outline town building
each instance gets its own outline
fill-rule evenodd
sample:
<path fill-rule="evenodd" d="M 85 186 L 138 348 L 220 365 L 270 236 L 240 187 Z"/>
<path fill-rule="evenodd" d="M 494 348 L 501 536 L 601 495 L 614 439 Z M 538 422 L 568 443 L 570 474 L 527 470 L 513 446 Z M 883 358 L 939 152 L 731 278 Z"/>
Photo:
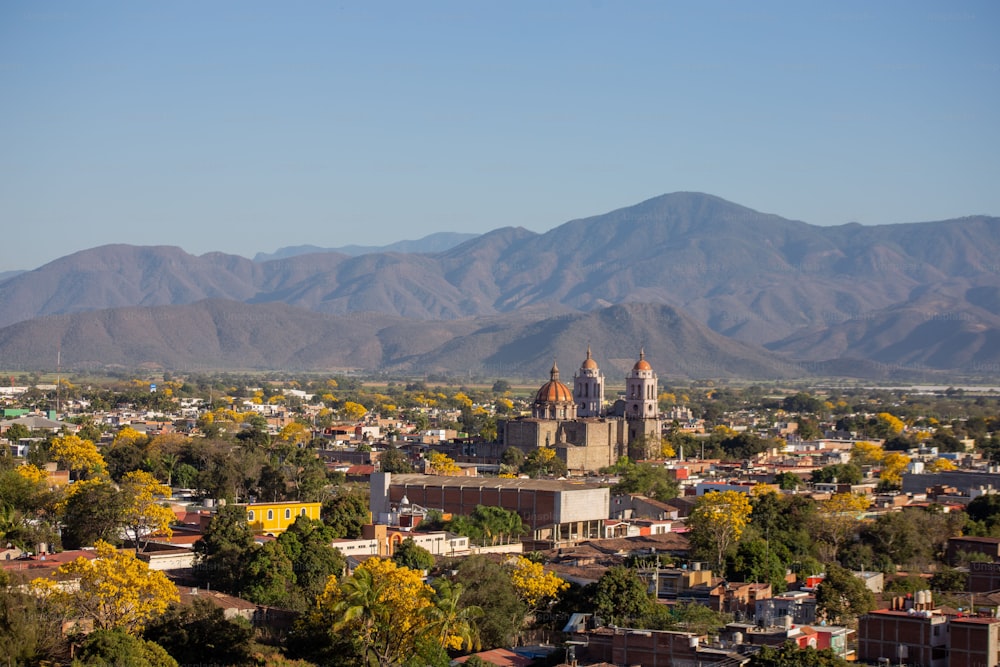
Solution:
<path fill-rule="evenodd" d="M 922 665 L 929 667 L 948 667 L 949 631 L 948 618 L 938 611 L 929 608 L 929 603 L 919 603 L 909 610 L 890 609 L 873 611 L 859 618 L 857 657 L 859 661 L 874 663 L 887 660 L 893 664 Z"/>
<path fill-rule="evenodd" d="M 246 510 L 248 522 L 254 535 L 268 535 L 276 537 L 289 528 L 300 515 L 312 519 L 320 519 L 321 503 L 317 502 L 275 502 L 273 503 L 249 503 L 241 506 Z"/>
<path fill-rule="evenodd" d="M 609 518 L 610 494 L 608 487 L 560 480 L 453 477 L 412 474 L 377 473 L 371 476 L 370 506 L 373 516 L 390 513 L 406 499 L 407 503 L 458 515 L 470 515 L 478 505 L 500 507 L 518 514 L 529 530 L 524 540 L 526 549 L 545 549 L 573 544 L 601 537 L 605 519 Z"/>
<path fill-rule="evenodd" d="M 622 456 L 627 455 L 636 460 L 659 457 L 662 423 L 658 408 L 658 377 L 643 352 L 626 377 L 624 398 L 608 408 L 604 405 L 604 377 L 588 348 L 587 355 L 575 376 L 573 389 L 561 382 L 558 366 L 554 363 L 550 372 L 550 380 L 539 389 L 532 404 L 530 417 L 521 417 L 500 422 L 499 429 L 504 447 L 516 447 L 527 453 L 541 447 L 553 447 L 571 472 L 593 472 L 613 464 Z"/>

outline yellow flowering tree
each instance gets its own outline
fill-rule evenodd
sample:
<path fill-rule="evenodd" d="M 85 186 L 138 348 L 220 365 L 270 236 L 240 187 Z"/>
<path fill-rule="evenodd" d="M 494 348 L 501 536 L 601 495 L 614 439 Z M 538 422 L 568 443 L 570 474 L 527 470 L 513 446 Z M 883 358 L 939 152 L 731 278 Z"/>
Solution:
<path fill-rule="evenodd" d="M 40 487 L 46 483 L 48 478 L 47 472 L 39 468 L 33 464 L 28 463 L 14 468 L 18 474 L 22 477 L 38 487 Z"/>
<path fill-rule="evenodd" d="M 120 485 L 124 508 L 122 520 L 126 533 L 135 546 L 136 554 L 145 549 L 150 535 L 160 533 L 165 535 L 169 538 L 172 533 L 170 526 L 176 519 L 172 510 L 162 505 L 163 500 L 169 497 L 171 492 L 169 487 L 161 483 L 150 473 L 143 471 L 131 471 L 124 476 Z"/>
<path fill-rule="evenodd" d="M 956 466 L 954 462 L 948 459 L 938 458 L 931 462 L 927 468 L 932 472 L 941 472 L 955 470 Z"/>
<path fill-rule="evenodd" d="M 861 441 L 854 444 L 850 452 L 851 462 L 859 466 L 871 465 L 875 465 L 882 461 L 885 455 L 882 447 L 874 443 L 866 441 Z"/>
<path fill-rule="evenodd" d="M 879 423 L 890 435 L 899 435 L 904 429 L 905 425 L 901 420 L 890 413 L 886 412 L 882 412 L 877 415 Z"/>
<path fill-rule="evenodd" d="M 455 461 L 442 452 L 433 451 L 429 453 L 426 459 L 430 474 L 451 476 L 455 476 L 459 474 L 461 470 Z"/>
<path fill-rule="evenodd" d="M 342 407 L 342 411 L 345 417 L 350 420 L 360 420 L 367 412 L 367 408 L 363 405 L 359 403 L 351 401 L 346 401 Z"/>
<path fill-rule="evenodd" d="M 841 547 L 851 538 L 858 527 L 861 515 L 870 505 L 870 499 L 863 495 L 848 493 L 839 493 L 820 503 L 813 531 L 823 560 L 829 562 L 835 559 Z"/>
<path fill-rule="evenodd" d="M 511 564 L 509 571 L 511 580 L 517 593 L 531 610 L 537 610 L 545 603 L 555 598 L 561 592 L 569 587 L 568 583 L 553 573 L 545 571 L 542 564 L 534 562 L 522 556 L 517 556 Z"/>
<path fill-rule="evenodd" d="M 906 469 L 910 462 L 910 458 L 906 455 L 900 452 L 888 452 L 882 461 L 882 467 L 878 478 L 885 483 L 897 487 L 901 485 L 902 481 L 902 474 Z"/>
<path fill-rule="evenodd" d="M 77 587 L 65 586 L 50 578 L 39 578 L 31 581 L 31 588 L 38 594 L 44 597 L 69 618 L 92 620 L 95 629 L 121 629 L 131 634 L 139 634 L 148 621 L 162 614 L 172 602 L 179 602 L 177 588 L 162 572 L 149 569 L 148 565 L 129 552 L 117 552 L 112 545 L 99 540 L 96 545 L 96 558 L 91 560 L 81 557 L 58 568 L 57 573 L 61 578 L 77 580 Z"/>
<path fill-rule="evenodd" d="M 317 600 L 317 614 L 330 620 L 330 630 L 352 638 L 365 663 L 382 667 L 399 664 L 415 656 L 428 644 L 436 644 L 442 648 L 459 648 L 466 642 L 462 638 L 470 635 L 468 626 L 460 627 L 464 621 L 437 606 L 434 590 L 423 582 L 419 573 L 389 560 L 370 558 L 356 568 L 352 576 L 339 583 L 335 576 L 330 578 L 324 591 Z"/>
<path fill-rule="evenodd" d="M 707 493 L 698 499 L 689 518 L 688 523 L 694 540 L 705 548 L 713 550 L 715 558 L 713 565 L 721 572 L 728 550 L 739 541 L 749 521 L 752 509 L 748 494 L 730 490 L 722 492 L 715 491 Z"/>
<path fill-rule="evenodd" d="M 65 469 L 79 477 L 85 477 L 95 474 L 103 473 L 106 469 L 105 461 L 92 441 L 83 439 L 74 434 L 60 437 L 53 440 L 50 450 L 50 455 Z"/>

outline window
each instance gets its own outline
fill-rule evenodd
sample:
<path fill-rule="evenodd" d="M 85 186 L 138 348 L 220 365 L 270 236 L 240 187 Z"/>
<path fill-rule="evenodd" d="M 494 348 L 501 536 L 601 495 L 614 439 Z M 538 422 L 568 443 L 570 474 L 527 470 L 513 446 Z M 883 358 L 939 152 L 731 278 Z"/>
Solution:
<path fill-rule="evenodd" d="M 255 517 L 254 510 L 253 512 L 252 510 L 248 512 L 248 520 L 252 522 L 253 520 L 254 522 Z"/>
<path fill-rule="evenodd" d="M 268 510 L 267 513 L 267 519 L 271 522 L 274 518 L 274 514 L 273 510 Z"/>
<path fill-rule="evenodd" d="M 302 508 L 300 512 L 301 517 L 302 516 L 306 516 L 307 512 L 306 508 Z"/>
<path fill-rule="evenodd" d="M 289 519 L 291 514 L 291 510 L 286 508 L 285 513 L 285 519 Z"/>

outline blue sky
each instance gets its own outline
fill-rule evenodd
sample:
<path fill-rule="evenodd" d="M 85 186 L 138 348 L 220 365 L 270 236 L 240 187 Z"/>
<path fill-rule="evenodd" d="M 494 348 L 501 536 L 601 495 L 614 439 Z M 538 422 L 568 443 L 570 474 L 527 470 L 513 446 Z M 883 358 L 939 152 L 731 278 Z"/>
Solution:
<path fill-rule="evenodd" d="M 29 269 L 71 252 L 108 243 L 177 245 L 195 254 L 218 250 L 247 256 L 289 245 L 381 244 L 440 231 L 482 232 L 508 225 L 544 231 L 571 219 L 605 212 L 671 191 L 704 191 L 755 209 L 821 225 L 897 223 L 1000 212 L 1000 2 L 542 2 L 187 2 L 8 2 L 0 3 L 0 270 Z"/>

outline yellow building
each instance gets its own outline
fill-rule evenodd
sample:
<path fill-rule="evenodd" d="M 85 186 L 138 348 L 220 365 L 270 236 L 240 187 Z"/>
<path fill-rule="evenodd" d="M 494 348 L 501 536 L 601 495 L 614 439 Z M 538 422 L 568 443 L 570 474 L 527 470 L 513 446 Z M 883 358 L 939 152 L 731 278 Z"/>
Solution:
<path fill-rule="evenodd" d="M 275 536 L 279 535 L 289 528 L 299 515 L 304 515 L 311 519 L 320 519 L 321 503 L 317 502 L 277 502 L 273 503 L 252 503 L 244 505 L 247 515 L 247 519 L 254 534 L 261 534 Z"/>

